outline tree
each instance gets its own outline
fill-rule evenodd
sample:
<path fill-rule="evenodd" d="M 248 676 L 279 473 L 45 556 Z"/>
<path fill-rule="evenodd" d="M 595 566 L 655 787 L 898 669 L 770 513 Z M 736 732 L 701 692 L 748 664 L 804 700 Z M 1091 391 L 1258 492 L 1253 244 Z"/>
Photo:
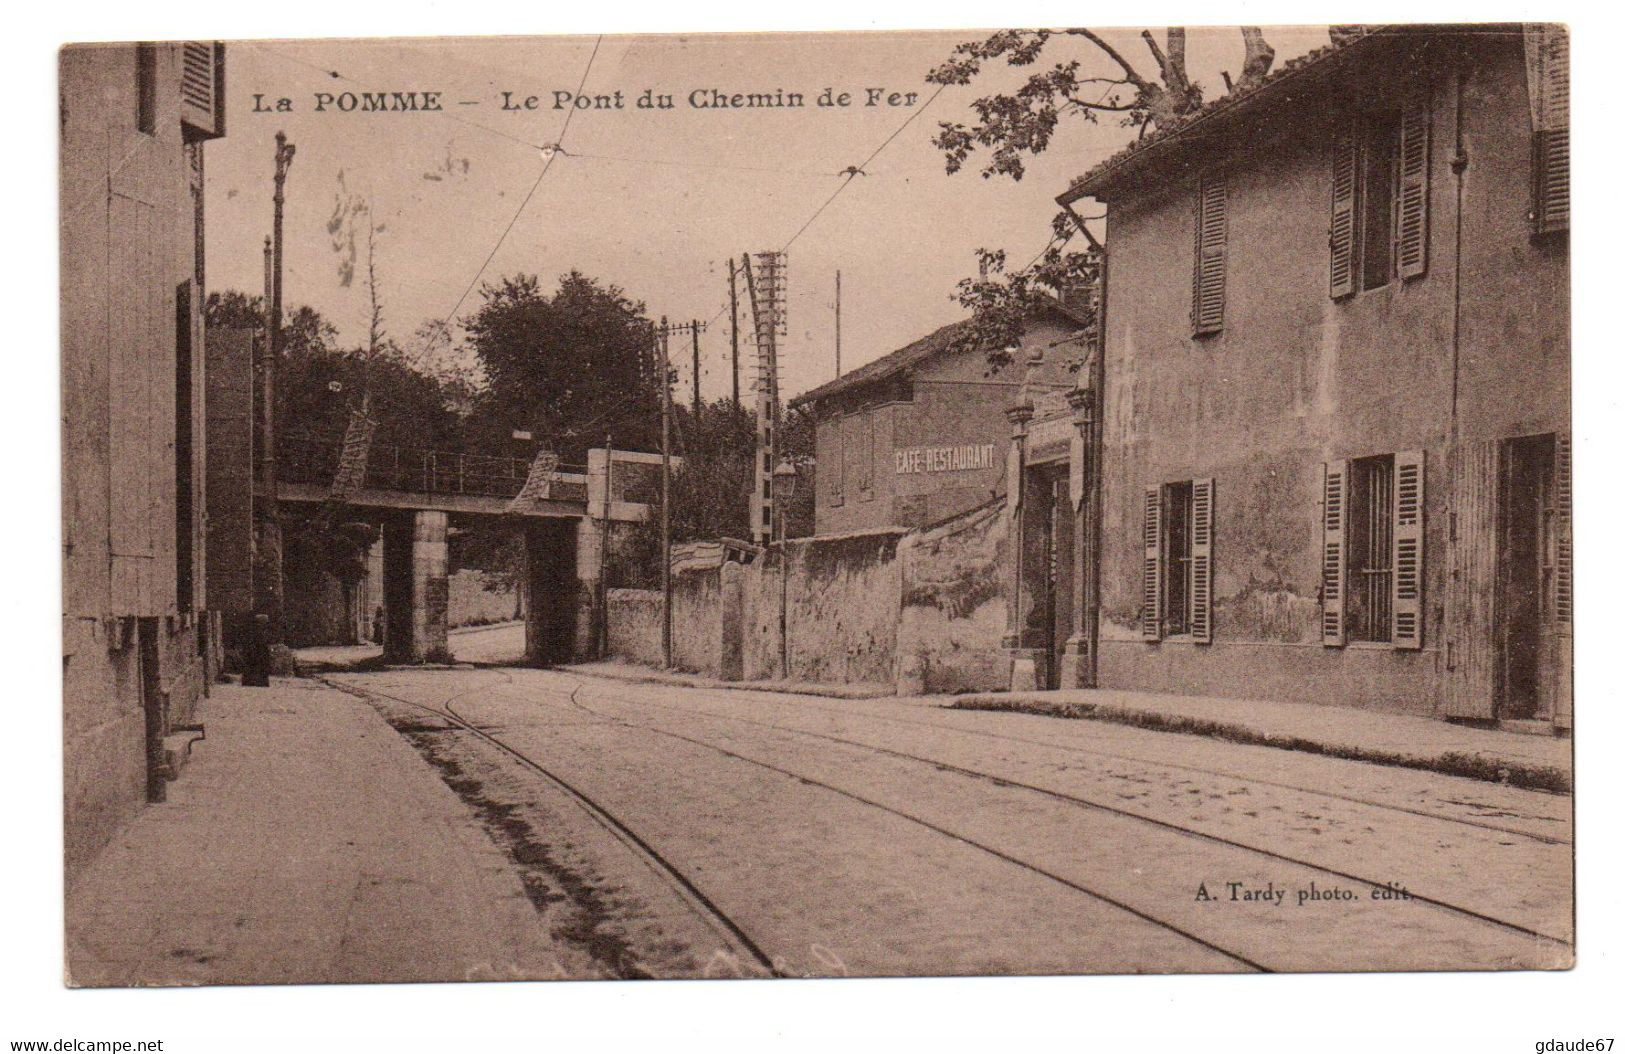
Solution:
<path fill-rule="evenodd" d="M 463 424 L 455 406 L 455 396 L 437 379 L 418 371 L 380 330 L 371 342 L 375 348 L 340 349 L 336 343 L 337 331 L 321 314 L 305 305 L 291 310 L 285 317 L 282 346 L 277 369 L 275 397 L 279 434 L 337 441 L 343 436 L 350 410 L 367 390 L 372 392 L 372 413 L 379 423 L 374 442 L 414 448 L 459 449 L 463 446 Z M 263 298 L 232 290 L 209 293 L 205 310 L 207 328 L 260 328 L 263 324 Z"/>
<path fill-rule="evenodd" d="M 476 399 L 474 440 L 492 450 L 510 446 L 512 429 L 530 430 L 568 463 L 582 463 L 589 448 L 601 445 L 607 432 L 621 449 L 657 450 L 659 439 L 659 367 L 653 358 L 654 330 L 641 303 L 629 299 L 621 289 L 572 271 L 562 277 L 553 295 L 544 294 L 536 277 L 520 274 L 483 287 L 484 304 L 465 324 L 468 340 L 484 374 L 487 388 Z"/>
<path fill-rule="evenodd" d="M 1083 41 L 1093 53 L 1104 55 L 1115 68 L 1104 76 L 1086 76 L 1082 59 L 1074 55 L 1032 74 L 1017 91 L 984 96 L 972 104 L 977 123 L 941 122 L 934 143 L 943 153 L 948 174 L 958 173 L 977 149 L 991 150 L 981 172 L 984 179 L 1005 176 L 1018 181 L 1025 175 L 1025 157 L 1045 152 L 1063 116 L 1093 124 L 1112 114 L 1122 126 L 1139 128 L 1140 134 L 1173 126 L 1204 105 L 1204 87 L 1188 77 L 1184 27 L 1169 27 L 1163 48 L 1148 29 L 1140 34 L 1158 71 L 1158 80 L 1147 78 L 1120 51 L 1094 31 L 1086 28 L 997 31 L 985 39 L 957 44 L 947 61 L 928 73 L 927 81 L 942 85 L 969 85 L 986 65 L 1000 59 L 1013 68 L 1032 67 L 1053 43 Z M 1083 222 L 1065 209 L 1051 220 L 1052 237 L 1046 248 L 1025 267 L 1009 270 L 1004 250 L 978 249 L 979 276 L 960 281 L 955 296 L 971 313 L 971 323 L 956 336 L 955 345 L 983 351 L 994 370 L 1009 363 L 1008 348 L 1019 340 L 1026 321 L 1046 296 L 1072 294 L 1099 281 L 1099 247 L 1092 242 L 1083 252 L 1065 249 Z M 1258 27 L 1240 27 L 1246 55 L 1238 78 L 1223 73 L 1228 92 L 1249 91 L 1268 75 L 1276 55 Z"/>
<path fill-rule="evenodd" d="M 682 463 L 673 471 L 671 490 L 671 539 L 675 542 L 729 538 L 747 540 L 752 537 L 750 514 L 751 494 L 755 485 L 756 425 L 754 412 L 727 398 L 703 405 L 697 419 L 688 407 L 674 407 L 674 433 Z M 786 411 L 779 432 L 779 457 L 797 467 L 797 488 L 784 507 L 786 535 L 793 538 L 809 535 L 813 532 L 814 434 L 811 416 L 799 410 Z M 651 516 L 633 528 L 613 570 L 614 585 L 643 585 L 659 580 L 660 522 L 657 492 L 651 505 Z"/>
<path fill-rule="evenodd" d="M 1097 123 L 1101 114 L 1119 114 L 1121 124 L 1146 130 L 1171 125 L 1203 106 L 1204 88 L 1189 79 L 1186 62 L 1186 35 L 1183 27 L 1170 27 L 1166 35 L 1166 52 L 1148 29 L 1140 34 L 1159 70 L 1160 82 L 1146 78 L 1118 50 L 1092 30 L 1083 28 L 998 31 L 983 40 L 960 43 L 947 61 L 927 74 L 927 81 L 943 85 L 968 85 L 982 70 L 983 64 L 1002 57 L 1010 67 L 1024 68 L 1035 64 L 1054 38 L 1084 40 L 1111 60 L 1117 71 L 1105 76 L 1083 76 L 1082 60 L 1073 56 L 1031 76 L 1018 91 L 982 97 L 972 104 L 980 122 L 973 126 L 944 120 L 934 142 L 946 155 L 948 173 L 956 173 L 977 147 L 993 148 L 982 176 L 1006 175 L 1019 180 L 1025 172 L 1022 155 L 1043 153 L 1062 116 L 1078 116 L 1088 123 Z M 1225 72 L 1226 86 L 1235 93 L 1253 87 L 1269 73 L 1275 54 L 1258 27 L 1241 27 L 1246 52 L 1241 75 L 1233 81 Z"/>

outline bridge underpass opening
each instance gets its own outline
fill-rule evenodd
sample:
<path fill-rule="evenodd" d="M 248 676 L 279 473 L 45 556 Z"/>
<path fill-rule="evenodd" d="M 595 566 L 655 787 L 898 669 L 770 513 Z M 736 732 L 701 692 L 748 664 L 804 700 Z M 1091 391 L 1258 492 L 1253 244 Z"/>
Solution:
<path fill-rule="evenodd" d="M 577 575 L 577 521 L 573 519 L 531 519 L 525 523 L 525 654 L 528 661 L 536 665 L 551 666 L 570 662 L 578 654 L 578 639 L 585 628 L 590 632 L 591 614 L 583 611 L 584 594 Z"/>

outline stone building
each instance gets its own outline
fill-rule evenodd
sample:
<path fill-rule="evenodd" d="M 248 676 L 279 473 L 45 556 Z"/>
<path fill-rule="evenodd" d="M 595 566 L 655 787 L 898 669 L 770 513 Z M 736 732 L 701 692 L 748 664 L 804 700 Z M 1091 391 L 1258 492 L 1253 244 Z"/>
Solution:
<path fill-rule="evenodd" d="M 203 162 L 205 141 L 223 135 L 223 49 L 211 43 L 73 45 L 60 52 L 60 130 L 62 326 L 65 847 L 70 877 L 144 801 L 161 798 L 169 768 L 165 738 L 190 720 L 194 703 L 207 689 L 218 658 L 218 621 L 205 606 L 203 407 Z"/>
<path fill-rule="evenodd" d="M 1345 704 L 1460 719 L 1570 727 L 1572 605 L 1567 73 L 1567 37 L 1553 26 L 1375 28 L 1286 64 L 1253 90 L 1223 98 L 1096 166 L 1057 199 L 1080 213 L 1106 210 L 1103 354 L 1065 415 L 1015 404 L 1011 415 L 1024 456 L 1023 485 L 1009 491 L 1025 542 L 1012 550 L 1010 647 L 1016 684 L 1082 685 Z"/>
<path fill-rule="evenodd" d="M 938 522 L 985 504 L 1004 493 L 1010 443 L 1004 410 L 1024 381 L 1019 366 L 991 372 L 984 352 L 956 347 L 955 338 L 967 323 L 954 323 L 791 400 L 791 408 L 807 407 L 814 416 L 816 452 L 815 534 L 822 536 L 883 527 L 915 528 Z M 1030 323 L 1021 347 L 1011 353 L 1018 364 L 1035 348 L 1047 352 L 1037 374 L 1026 381 L 1057 398 L 1074 383 L 1065 363 L 1079 356 L 1083 322 L 1058 302 Z"/>

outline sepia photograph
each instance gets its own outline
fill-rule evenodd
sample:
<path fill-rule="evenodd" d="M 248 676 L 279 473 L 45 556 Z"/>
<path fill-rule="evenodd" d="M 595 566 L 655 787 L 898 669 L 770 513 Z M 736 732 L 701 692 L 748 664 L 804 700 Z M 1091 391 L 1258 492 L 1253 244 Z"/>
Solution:
<path fill-rule="evenodd" d="M 1204 26 L 65 42 L 57 53 L 60 276 L 62 983 L 70 989 L 464 982 L 1573 971 L 1577 955 L 1575 788 L 1576 697 L 1569 28 L 1553 22 L 1223 25 Z"/>

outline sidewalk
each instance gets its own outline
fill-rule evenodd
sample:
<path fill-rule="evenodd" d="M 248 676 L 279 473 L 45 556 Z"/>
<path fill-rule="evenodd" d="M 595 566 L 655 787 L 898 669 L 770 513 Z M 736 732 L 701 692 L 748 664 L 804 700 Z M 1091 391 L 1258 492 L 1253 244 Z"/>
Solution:
<path fill-rule="evenodd" d="M 1572 739 L 1461 726 L 1442 720 L 1347 707 L 1111 690 L 1061 690 L 892 699 L 900 705 L 1023 713 L 1124 724 L 1155 731 L 1206 736 L 1243 744 L 1277 748 L 1430 771 L 1542 790 L 1571 793 L 1573 780 Z M 613 679 L 700 688 L 764 691 L 854 699 L 892 697 L 883 685 L 820 685 L 780 681 L 730 682 L 616 662 L 598 662 L 567 667 L 574 672 Z"/>
<path fill-rule="evenodd" d="M 956 709 L 1015 711 L 1120 723 L 1160 731 L 1208 736 L 1245 744 L 1267 746 L 1431 771 L 1544 790 L 1572 792 L 1572 739 L 1469 727 L 1435 719 L 1338 706 L 1105 690 L 1062 690 L 1038 692 L 991 693 L 958 697 L 949 704 Z"/>
<path fill-rule="evenodd" d="M 66 894 L 68 984 L 78 986 L 435 981 L 563 976 L 550 939 L 514 872 L 473 816 L 415 751 L 364 702 L 310 681 L 276 678 L 270 690 L 216 684 L 200 715 L 208 730 L 163 803 L 148 805 L 81 874 Z"/>

